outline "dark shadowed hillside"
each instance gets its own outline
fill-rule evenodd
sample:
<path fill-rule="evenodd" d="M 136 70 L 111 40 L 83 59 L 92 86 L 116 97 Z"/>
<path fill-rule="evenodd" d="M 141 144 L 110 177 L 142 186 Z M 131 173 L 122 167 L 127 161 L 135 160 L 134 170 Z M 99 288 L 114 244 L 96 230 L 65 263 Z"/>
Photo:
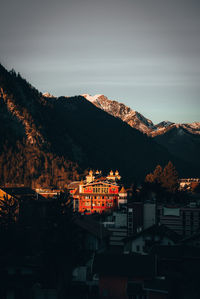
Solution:
<path fill-rule="evenodd" d="M 170 152 L 175 156 L 179 157 L 186 161 L 191 163 L 196 164 L 196 166 L 200 167 L 200 159 L 199 155 L 200 151 L 200 135 L 191 133 L 191 132 L 180 125 L 179 127 L 178 125 L 173 127 L 168 130 L 163 134 L 155 136 L 154 139 L 156 142 L 167 148 L 169 152 Z"/>
<path fill-rule="evenodd" d="M 86 94 L 82 94 L 86 99 L 97 107 L 117 118 L 121 119 L 132 127 L 136 129 L 154 139 L 157 143 L 161 145 L 174 156 L 178 157 L 182 159 L 187 163 L 193 164 L 194 169 L 195 168 L 200 166 L 199 151 L 200 153 L 200 122 L 186 123 L 181 124 L 173 123 L 169 121 L 163 121 L 156 125 L 152 121 L 148 119 L 138 112 L 123 104 L 109 99 L 103 95 L 97 95 L 93 96 Z"/>
<path fill-rule="evenodd" d="M 182 175 L 195 175 L 194 169 L 189 168 L 190 164 L 183 164 L 178 159 L 174 159 L 163 147 L 157 144 L 150 138 L 138 131 L 119 119 L 112 116 L 98 108 L 81 96 L 69 98 L 64 97 L 52 98 L 45 97 L 18 75 L 14 72 L 8 72 L 0 65 L 0 132 L 1 136 L 0 143 L 0 176 L 1 184 L 15 182 L 42 186 L 51 185 L 63 186 L 70 180 L 78 179 L 80 174 L 90 167 L 104 170 L 117 169 L 129 180 L 142 178 L 158 164 L 164 165 L 171 159 L 176 166 Z"/>

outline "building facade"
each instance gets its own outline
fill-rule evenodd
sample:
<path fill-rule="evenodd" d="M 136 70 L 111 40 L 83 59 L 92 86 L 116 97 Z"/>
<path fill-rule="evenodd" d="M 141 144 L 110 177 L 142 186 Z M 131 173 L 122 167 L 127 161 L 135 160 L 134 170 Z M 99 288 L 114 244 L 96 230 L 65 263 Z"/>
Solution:
<path fill-rule="evenodd" d="M 73 199 L 73 205 L 74 211 L 81 213 L 91 214 L 96 212 L 101 213 L 104 211 L 116 209 L 119 205 L 120 200 L 119 199 L 121 194 L 119 190 L 122 190 L 123 199 L 123 203 L 127 203 L 125 197 L 126 193 L 123 187 L 123 191 L 119 183 L 120 178 L 118 170 L 114 173 L 111 171 L 107 177 L 102 177 L 101 172 L 92 173 L 94 171 L 90 171 L 85 180 L 80 182 L 76 182 L 76 184 L 71 183 L 68 187 L 70 194 Z"/>
<path fill-rule="evenodd" d="M 182 207 L 183 206 L 158 206 L 158 222 L 172 229 L 179 234 L 186 237 L 191 235 L 198 231 L 200 228 L 200 206 L 191 203 L 190 205 Z"/>

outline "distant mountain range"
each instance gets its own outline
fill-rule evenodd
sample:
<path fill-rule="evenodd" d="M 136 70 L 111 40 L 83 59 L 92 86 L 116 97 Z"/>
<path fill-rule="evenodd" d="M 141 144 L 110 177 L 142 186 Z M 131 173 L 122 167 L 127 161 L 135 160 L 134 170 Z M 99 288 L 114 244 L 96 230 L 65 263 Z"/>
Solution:
<path fill-rule="evenodd" d="M 168 121 L 163 121 L 156 125 L 150 120 L 146 118 L 138 112 L 133 110 L 125 105 L 116 101 L 110 100 L 103 95 L 99 95 L 91 96 L 87 94 L 82 94 L 86 99 L 91 102 L 97 107 L 118 118 L 129 124 L 131 127 L 136 129 L 152 138 L 159 144 L 163 146 L 173 155 L 181 158 L 196 165 L 200 166 L 200 122 L 196 122 L 189 124 L 178 124 Z"/>
<path fill-rule="evenodd" d="M 37 186 L 64 186 L 71 180 L 76 180 L 81 178 L 89 168 L 100 169 L 106 172 L 111 169 L 120 171 L 121 175 L 129 182 L 144 179 L 145 175 L 154 169 L 157 164 L 166 165 L 170 159 L 175 165 L 181 176 L 199 176 L 199 168 L 193 160 L 182 159 L 180 155 L 172 155 L 168 149 L 159 142 L 136 129 L 120 119 L 117 115 L 119 109 L 126 119 L 126 110 L 134 115 L 130 108 L 116 102 L 113 115 L 109 114 L 81 96 L 71 97 L 54 97 L 49 94 L 43 95 L 32 86 L 18 74 L 13 71 L 9 72 L 0 64 L 0 179 L 1 185 L 16 183 Z M 141 123 L 145 123 L 145 118 L 137 112 L 138 125 L 140 117 Z M 147 120 L 145 124 L 151 126 L 151 122 Z M 97 100 L 101 102 L 98 95 Z M 195 134 L 187 133 L 193 136 Z"/>
<path fill-rule="evenodd" d="M 196 122 L 189 124 L 178 124 L 168 121 L 163 121 L 155 125 L 152 121 L 148 119 L 138 112 L 123 104 L 113 100 L 108 99 L 106 96 L 100 94 L 93 96 L 86 94 L 81 95 L 87 99 L 87 100 L 91 102 L 97 107 L 114 116 L 119 118 L 130 125 L 132 127 L 148 135 L 149 136 L 154 137 L 158 135 L 161 135 L 175 128 L 177 128 L 180 133 L 184 130 L 188 131 L 189 133 L 196 134 L 200 134 L 200 122 Z"/>

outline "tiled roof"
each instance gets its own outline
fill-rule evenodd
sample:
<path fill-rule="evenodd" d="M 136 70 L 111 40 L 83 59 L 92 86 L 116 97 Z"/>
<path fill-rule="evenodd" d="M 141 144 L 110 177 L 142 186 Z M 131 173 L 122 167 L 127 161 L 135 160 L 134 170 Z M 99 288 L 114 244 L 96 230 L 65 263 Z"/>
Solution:
<path fill-rule="evenodd" d="M 67 188 L 70 189 L 74 189 L 78 187 L 81 182 L 79 181 L 75 181 L 73 182 L 72 182 L 69 184 Z"/>

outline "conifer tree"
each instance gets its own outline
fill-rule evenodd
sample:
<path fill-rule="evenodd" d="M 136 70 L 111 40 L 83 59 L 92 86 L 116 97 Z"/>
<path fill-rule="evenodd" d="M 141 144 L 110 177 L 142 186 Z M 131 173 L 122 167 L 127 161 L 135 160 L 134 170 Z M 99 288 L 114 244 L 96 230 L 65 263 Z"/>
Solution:
<path fill-rule="evenodd" d="M 154 181 L 154 177 L 152 173 L 150 173 L 146 175 L 145 180 L 146 183 L 153 183 Z"/>
<path fill-rule="evenodd" d="M 162 177 L 161 179 L 161 183 L 164 188 L 168 191 L 173 193 L 177 191 L 178 187 L 178 174 L 174 166 L 170 160 L 167 165 L 165 167 L 163 171 Z"/>
<path fill-rule="evenodd" d="M 17 200 L 12 197 L 4 196 L 4 198 L 0 200 L 0 224 L 7 225 L 8 225 L 15 222 L 17 216 L 18 210 L 18 205 Z"/>
<path fill-rule="evenodd" d="M 157 165 L 153 173 L 153 179 L 154 183 L 156 183 L 160 184 L 162 180 L 163 171 L 161 166 L 159 165 Z"/>

